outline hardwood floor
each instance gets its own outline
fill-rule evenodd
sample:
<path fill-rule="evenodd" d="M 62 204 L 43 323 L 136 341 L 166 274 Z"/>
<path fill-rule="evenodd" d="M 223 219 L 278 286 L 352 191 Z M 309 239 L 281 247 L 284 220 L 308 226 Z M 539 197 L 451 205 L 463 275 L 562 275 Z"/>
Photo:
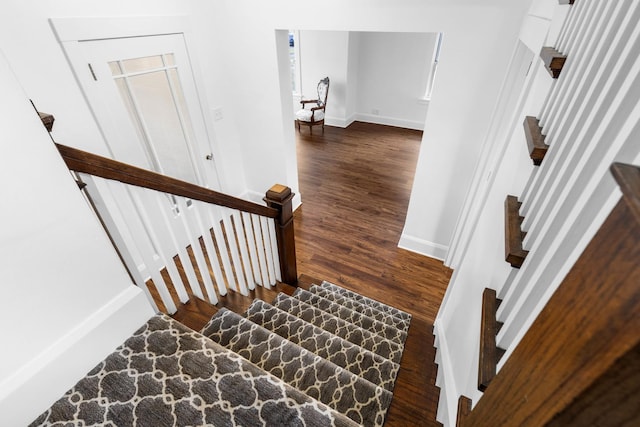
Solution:
<path fill-rule="evenodd" d="M 302 206 L 294 213 L 298 273 L 329 281 L 410 312 L 413 316 L 392 403 L 385 426 L 439 426 L 435 420 L 439 391 L 435 384 L 436 370 L 432 326 L 452 272 L 440 262 L 396 247 L 403 229 L 422 133 L 417 131 L 356 122 L 346 129 L 326 126 L 324 135 L 316 131 L 311 137 L 308 131 L 296 132 L 299 178 Z"/>
<path fill-rule="evenodd" d="M 316 129 L 311 137 L 307 128 L 296 134 L 300 190 L 303 203 L 294 215 L 299 286 L 306 288 L 316 279 L 329 281 L 409 312 L 413 315 L 392 403 L 385 427 L 414 426 L 439 426 L 435 420 L 439 391 L 435 384 L 436 370 L 432 326 L 451 274 L 440 261 L 421 256 L 397 247 L 404 224 L 421 138 L 421 132 L 391 127 L 356 122 L 346 129 L 326 126 L 324 135 Z M 194 298 L 181 308 L 173 317 L 198 331 L 217 309 Z M 239 312 L 244 311 L 255 296 L 270 302 L 276 292 L 258 288 L 249 298 L 234 294 L 226 297 L 218 304 Z M 282 284 L 277 290 L 291 294 L 294 288 Z"/>

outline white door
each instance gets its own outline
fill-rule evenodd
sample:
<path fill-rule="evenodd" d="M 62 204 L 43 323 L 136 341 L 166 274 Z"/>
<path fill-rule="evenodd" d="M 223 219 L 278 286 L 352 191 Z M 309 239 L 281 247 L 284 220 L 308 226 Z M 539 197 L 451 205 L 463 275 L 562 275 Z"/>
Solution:
<path fill-rule="evenodd" d="M 79 40 L 72 65 L 113 158 L 117 160 L 219 191 L 219 182 L 212 154 L 210 135 L 208 134 L 187 51 L 182 34 L 171 34 L 94 40 Z M 106 208 L 109 224 L 114 224 L 117 233 L 111 230 L 127 264 L 139 274 L 143 283 L 150 276 L 162 294 L 164 287 L 158 270 L 167 268 L 174 284 L 181 280 L 171 258 L 175 255 L 179 255 L 192 283 L 196 286 L 194 293 L 198 295 L 197 283 L 185 248 L 191 245 L 208 288 L 211 302 L 215 298 L 213 287 L 198 239 L 217 224 L 211 220 L 213 208 L 197 202 L 130 187 L 91 182 Z M 215 248 L 209 246 L 210 256 L 215 256 Z M 78 53 L 85 61 L 78 61 Z M 181 300 L 186 300 L 184 291 Z"/>
<path fill-rule="evenodd" d="M 219 183 L 212 154 L 211 143 L 204 120 L 189 59 L 182 34 L 152 36 L 83 41 L 79 43 L 87 63 L 86 70 L 76 70 L 88 100 L 111 152 L 115 159 L 219 191 Z"/>

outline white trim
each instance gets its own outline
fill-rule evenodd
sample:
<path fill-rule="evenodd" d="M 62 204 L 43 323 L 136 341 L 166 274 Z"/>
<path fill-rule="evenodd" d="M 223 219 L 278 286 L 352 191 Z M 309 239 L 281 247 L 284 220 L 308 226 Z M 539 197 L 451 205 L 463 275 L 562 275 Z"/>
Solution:
<path fill-rule="evenodd" d="M 445 425 L 454 425 L 457 417 L 457 405 L 458 393 L 455 381 L 455 377 L 453 371 L 451 370 L 450 355 L 448 348 L 447 340 L 444 331 L 440 326 L 440 322 L 435 322 L 434 327 L 436 353 L 438 361 L 438 386 L 440 387 L 439 408 L 446 407 L 446 413 L 442 414 L 438 409 L 437 420 Z M 443 398 L 445 402 L 441 402 Z"/>
<path fill-rule="evenodd" d="M 441 51 L 443 37 L 443 33 L 439 31 L 435 40 L 433 52 L 431 60 L 431 67 L 429 68 L 429 72 L 427 76 L 427 81 L 424 94 L 422 98 L 426 100 L 430 100 L 434 86 L 438 63 Z"/>
<path fill-rule="evenodd" d="M 140 16 L 118 17 L 76 17 L 50 18 L 51 25 L 60 43 L 82 40 L 94 40 L 154 35 L 182 33 L 188 32 L 189 20 L 186 15 L 176 15 L 174 16 Z"/>
<path fill-rule="evenodd" d="M 293 33 L 294 39 L 294 43 L 295 67 L 294 74 L 292 77 L 295 81 L 297 91 L 293 91 L 293 96 L 297 96 L 302 97 L 302 75 L 301 70 L 302 66 L 301 64 L 302 60 L 301 55 L 301 39 L 299 30 L 288 30 L 288 33 Z"/>
<path fill-rule="evenodd" d="M 356 120 L 359 121 L 370 123 L 385 125 L 398 127 L 416 130 L 424 131 L 424 121 L 415 121 L 398 118 L 383 116 L 361 113 L 356 113 Z"/>
<path fill-rule="evenodd" d="M 132 284 L 108 302 L 100 309 L 24 365 L 10 377 L 0 384 L 0 425 L 26 425 L 51 405 L 101 360 L 107 356 L 152 316 L 153 311 L 141 290 Z"/>
<path fill-rule="evenodd" d="M 345 119 L 343 118 L 334 117 L 326 116 L 325 119 L 325 123 L 327 126 L 331 126 L 343 128 L 347 128 L 349 126 L 355 121 L 356 121 L 357 114 L 352 114 L 351 116 Z"/>
<path fill-rule="evenodd" d="M 428 241 L 415 237 L 403 233 L 398 244 L 400 248 L 443 261 L 447 254 L 449 247 L 444 245 Z"/>

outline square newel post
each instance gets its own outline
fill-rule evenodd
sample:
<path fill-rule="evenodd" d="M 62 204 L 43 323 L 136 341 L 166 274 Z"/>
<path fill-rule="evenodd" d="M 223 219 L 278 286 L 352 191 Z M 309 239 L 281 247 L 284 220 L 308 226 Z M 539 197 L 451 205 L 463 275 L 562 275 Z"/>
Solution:
<path fill-rule="evenodd" d="M 295 244 L 294 225 L 293 220 L 292 201 L 294 194 L 289 187 L 275 183 L 266 193 L 266 197 L 263 199 L 269 207 L 279 210 L 279 215 L 276 219 L 276 235 L 281 273 L 283 282 L 293 286 L 297 286 L 297 274 Z"/>

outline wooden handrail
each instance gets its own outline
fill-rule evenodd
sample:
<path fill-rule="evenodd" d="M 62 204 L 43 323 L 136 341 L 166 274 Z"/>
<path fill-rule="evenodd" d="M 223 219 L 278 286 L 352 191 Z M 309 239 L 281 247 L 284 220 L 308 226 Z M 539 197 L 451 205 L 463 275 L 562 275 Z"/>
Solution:
<path fill-rule="evenodd" d="M 55 144 L 67 166 L 71 170 L 118 181 L 128 184 L 218 205 L 246 212 L 271 218 L 278 218 L 279 210 L 261 205 L 218 192 L 190 183 L 137 167 L 108 158 L 56 143 Z"/>

